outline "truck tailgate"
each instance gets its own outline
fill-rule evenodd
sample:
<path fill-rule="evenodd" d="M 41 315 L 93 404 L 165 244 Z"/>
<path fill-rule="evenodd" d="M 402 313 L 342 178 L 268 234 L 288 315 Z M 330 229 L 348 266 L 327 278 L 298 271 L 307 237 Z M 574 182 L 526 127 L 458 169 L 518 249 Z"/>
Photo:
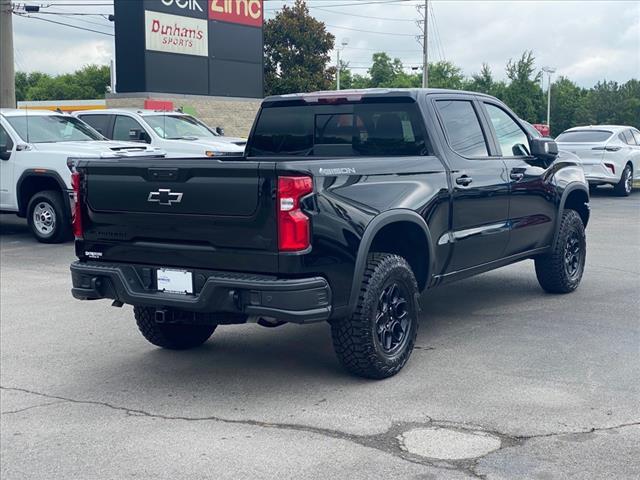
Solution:
<path fill-rule="evenodd" d="M 119 159 L 115 160 L 92 160 L 80 163 L 78 169 L 84 177 L 84 240 L 80 246 L 90 257 L 113 261 L 228 269 L 246 269 L 247 262 L 256 264 L 252 271 L 277 271 L 277 228 L 275 216 L 274 164 L 254 162 L 241 159 L 227 160 L 205 159 Z M 236 255 L 243 260 L 235 260 Z"/>

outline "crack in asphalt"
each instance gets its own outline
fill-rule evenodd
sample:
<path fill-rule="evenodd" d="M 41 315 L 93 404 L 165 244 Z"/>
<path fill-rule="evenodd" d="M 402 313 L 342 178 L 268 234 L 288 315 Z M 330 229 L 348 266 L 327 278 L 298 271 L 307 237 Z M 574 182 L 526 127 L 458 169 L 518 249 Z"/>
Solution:
<path fill-rule="evenodd" d="M 0 412 L 0 415 L 14 414 L 32 409 L 66 402 L 76 404 L 100 406 L 124 413 L 129 416 L 153 418 L 172 421 L 176 420 L 200 422 L 207 421 L 309 433 L 345 441 L 380 451 L 409 462 L 435 468 L 459 471 L 475 478 L 486 479 L 486 475 L 480 474 L 476 471 L 480 459 L 506 448 L 523 445 L 529 440 L 556 436 L 589 434 L 640 425 L 640 421 L 626 423 L 604 427 L 592 427 L 581 430 L 529 435 L 511 435 L 478 425 L 440 420 L 426 416 L 426 422 L 394 422 L 386 432 L 372 435 L 358 435 L 330 429 L 297 424 L 268 422 L 248 419 L 233 419 L 215 416 L 194 417 L 165 415 L 94 400 L 79 400 L 17 387 L 0 386 L 0 390 L 20 392 L 51 399 L 55 401 L 6 412 Z M 500 447 L 484 455 L 469 459 L 445 460 L 424 457 L 410 452 L 403 448 L 399 439 L 401 434 L 415 428 L 424 428 L 427 427 L 445 428 L 469 433 L 480 432 L 497 437 L 500 441 Z"/>
<path fill-rule="evenodd" d="M 0 415 L 4 415 L 15 414 L 23 412 L 29 410 L 37 408 L 45 407 L 50 405 L 59 404 L 57 403 L 62 403 L 66 400 L 56 400 L 56 401 L 39 404 L 15 410 L 9 411 L 2 411 L 1 410 Z"/>

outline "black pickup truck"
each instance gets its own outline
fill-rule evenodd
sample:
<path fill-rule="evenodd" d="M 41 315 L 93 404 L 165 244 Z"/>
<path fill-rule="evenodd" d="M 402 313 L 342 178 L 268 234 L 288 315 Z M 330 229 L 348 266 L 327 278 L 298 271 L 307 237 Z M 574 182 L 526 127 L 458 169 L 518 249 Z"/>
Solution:
<path fill-rule="evenodd" d="M 83 300 L 109 298 L 115 306 L 133 305 L 138 327 L 148 341 L 163 348 L 186 349 L 205 343 L 218 325 L 256 322 L 264 326 L 329 321 L 338 358 L 349 371 L 372 379 L 392 376 L 404 366 L 413 350 L 418 324 L 420 291 L 526 259 L 533 259 L 539 284 L 549 293 L 568 293 L 577 288 L 583 273 L 586 253 L 585 230 L 589 217 L 589 193 L 581 166 L 561 157 L 553 140 L 533 137 L 513 112 L 492 96 L 460 91 L 375 89 L 276 96 L 265 99 L 253 127 L 244 156 L 197 159 L 119 159 L 74 161 L 76 262 L 71 265 L 74 297 Z"/>

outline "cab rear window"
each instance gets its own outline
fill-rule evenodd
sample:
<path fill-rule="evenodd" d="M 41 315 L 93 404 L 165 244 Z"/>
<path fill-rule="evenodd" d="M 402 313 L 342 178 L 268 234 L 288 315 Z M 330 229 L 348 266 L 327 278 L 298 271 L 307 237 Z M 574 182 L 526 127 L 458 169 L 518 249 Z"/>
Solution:
<path fill-rule="evenodd" d="M 405 156 L 426 154 L 426 136 L 418 108 L 415 103 L 358 103 L 338 105 L 316 105 L 275 106 L 263 108 L 254 129 L 249 156 Z"/>

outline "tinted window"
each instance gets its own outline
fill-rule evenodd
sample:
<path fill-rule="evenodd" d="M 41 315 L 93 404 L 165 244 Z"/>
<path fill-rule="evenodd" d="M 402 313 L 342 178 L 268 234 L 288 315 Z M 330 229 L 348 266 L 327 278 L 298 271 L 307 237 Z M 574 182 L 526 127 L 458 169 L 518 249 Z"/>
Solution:
<path fill-rule="evenodd" d="M 632 133 L 634 137 L 635 141 L 637 145 L 640 145 L 640 132 L 636 130 L 631 130 Z"/>
<path fill-rule="evenodd" d="M 114 125 L 113 138 L 115 140 L 125 141 L 140 140 L 139 133 L 145 131 L 138 121 L 130 117 L 117 114 Z"/>
<path fill-rule="evenodd" d="M 451 146 L 454 151 L 466 157 L 483 157 L 488 156 L 488 150 L 485 138 L 478 118 L 474 108 L 470 101 L 457 100 L 442 100 L 436 102 L 437 107 L 443 121 L 445 130 Z"/>
<path fill-rule="evenodd" d="M 509 114 L 497 106 L 484 103 L 491 122 L 494 128 L 502 155 L 507 157 L 512 156 L 527 156 L 529 153 L 529 146 L 528 139 L 525 133 Z"/>
<path fill-rule="evenodd" d="M 13 143 L 11 139 L 6 131 L 4 127 L 0 126 L 0 145 L 5 145 L 7 150 L 12 150 L 13 146 Z"/>
<path fill-rule="evenodd" d="M 97 131 L 103 135 L 107 136 L 109 132 L 108 131 L 108 126 L 111 115 L 101 115 L 89 114 L 87 115 L 80 115 L 79 118 L 83 121 L 87 123 Z"/>
<path fill-rule="evenodd" d="M 426 153 L 426 142 L 422 122 L 416 103 L 364 103 L 360 104 L 305 106 L 278 106 L 264 108 L 261 112 L 253 135 L 250 156 L 279 155 L 322 156 L 347 156 L 369 155 L 388 156 L 421 155 Z"/>
<path fill-rule="evenodd" d="M 577 143 L 600 142 L 606 141 L 612 134 L 612 132 L 604 130 L 578 130 L 574 131 L 568 131 L 561 134 L 556 138 L 556 142 L 573 142 Z"/>

